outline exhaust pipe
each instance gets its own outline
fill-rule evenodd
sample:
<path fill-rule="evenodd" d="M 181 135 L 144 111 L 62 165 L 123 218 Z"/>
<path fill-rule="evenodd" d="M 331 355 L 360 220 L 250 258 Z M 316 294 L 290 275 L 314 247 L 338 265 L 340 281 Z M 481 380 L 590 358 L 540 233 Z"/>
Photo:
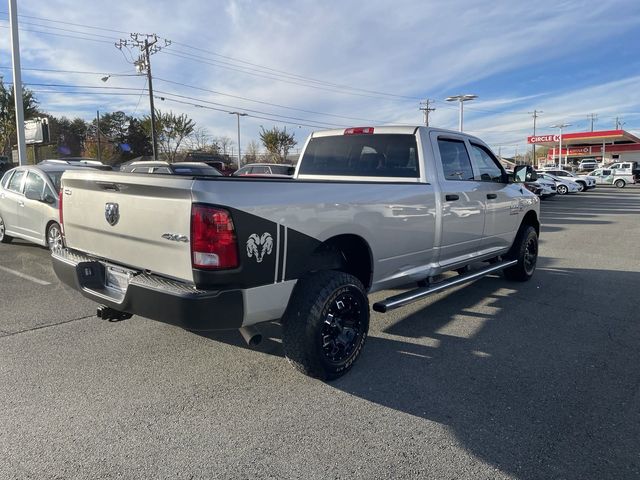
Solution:
<path fill-rule="evenodd" d="M 258 330 L 258 329 L 253 326 L 247 326 L 245 327 L 241 327 L 239 330 L 241 334 L 247 345 L 251 347 L 255 347 L 262 342 L 262 334 Z"/>

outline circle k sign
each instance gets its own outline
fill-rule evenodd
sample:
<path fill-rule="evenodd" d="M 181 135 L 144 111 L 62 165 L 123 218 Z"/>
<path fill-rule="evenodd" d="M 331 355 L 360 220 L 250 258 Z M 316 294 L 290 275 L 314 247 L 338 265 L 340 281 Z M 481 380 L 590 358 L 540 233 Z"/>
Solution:
<path fill-rule="evenodd" d="M 555 142 L 559 142 L 560 138 L 561 137 L 557 134 L 553 135 L 530 136 L 529 135 L 528 139 L 528 143 L 536 143 Z"/>

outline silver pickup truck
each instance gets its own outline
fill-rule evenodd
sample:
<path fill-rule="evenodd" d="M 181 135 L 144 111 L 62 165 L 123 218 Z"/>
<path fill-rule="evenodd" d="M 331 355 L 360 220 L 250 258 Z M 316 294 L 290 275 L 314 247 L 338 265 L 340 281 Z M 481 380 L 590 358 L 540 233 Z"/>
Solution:
<path fill-rule="evenodd" d="M 534 274 L 538 252 L 539 200 L 521 184 L 536 177 L 531 167 L 518 167 L 510 178 L 487 145 L 475 137 L 452 131 L 423 127 L 366 127 L 313 133 L 306 142 L 293 178 L 192 177 L 112 172 L 66 172 L 61 182 L 60 213 L 66 247 L 52 252 L 54 269 L 62 281 L 99 303 L 98 316 L 112 321 L 127 318 L 134 314 L 196 330 L 239 329 L 249 344 L 260 340 L 255 324 L 281 319 L 285 354 L 294 366 L 308 375 L 329 380 L 347 372 L 362 351 L 368 332 L 370 313 L 368 293 L 406 285 L 413 289 L 373 304 L 373 309 L 382 313 L 418 300 L 437 291 L 502 270 L 507 278 L 525 282 Z"/>

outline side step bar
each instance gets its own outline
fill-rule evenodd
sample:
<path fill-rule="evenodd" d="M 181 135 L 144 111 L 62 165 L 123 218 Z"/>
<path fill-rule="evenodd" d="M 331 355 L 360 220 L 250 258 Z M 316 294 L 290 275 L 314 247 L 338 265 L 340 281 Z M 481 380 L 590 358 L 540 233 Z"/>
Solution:
<path fill-rule="evenodd" d="M 504 269 L 517 264 L 517 260 L 510 260 L 491 265 L 483 269 L 465 274 L 425 287 L 415 289 L 404 293 L 389 297 L 382 301 L 376 302 L 373 306 L 373 310 L 377 312 L 384 313 L 420 300 L 430 295 L 455 286 L 479 279 L 487 275 Z"/>

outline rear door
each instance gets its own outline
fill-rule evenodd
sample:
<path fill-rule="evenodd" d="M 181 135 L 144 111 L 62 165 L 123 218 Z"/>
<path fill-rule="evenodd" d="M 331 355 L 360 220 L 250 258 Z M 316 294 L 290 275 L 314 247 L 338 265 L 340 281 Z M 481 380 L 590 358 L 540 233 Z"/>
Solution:
<path fill-rule="evenodd" d="M 135 269 L 144 270 L 187 281 L 193 281 L 190 246 L 191 196 L 192 178 L 174 175 L 142 175 L 119 173 L 79 171 L 68 171 L 64 173 L 62 189 L 64 230 L 67 246 Z"/>
<path fill-rule="evenodd" d="M 485 204 L 486 192 L 480 189 L 475 177 L 466 142 L 464 137 L 449 133 L 443 134 L 436 132 L 432 132 L 432 137 L 441 186 L 439 195 L 442 208 L 441 238 L 439 260 L 440 264 L 444 266 L 465 261 L 474 256 L 480 248 L 483 236 L 485 217 Z"/>

